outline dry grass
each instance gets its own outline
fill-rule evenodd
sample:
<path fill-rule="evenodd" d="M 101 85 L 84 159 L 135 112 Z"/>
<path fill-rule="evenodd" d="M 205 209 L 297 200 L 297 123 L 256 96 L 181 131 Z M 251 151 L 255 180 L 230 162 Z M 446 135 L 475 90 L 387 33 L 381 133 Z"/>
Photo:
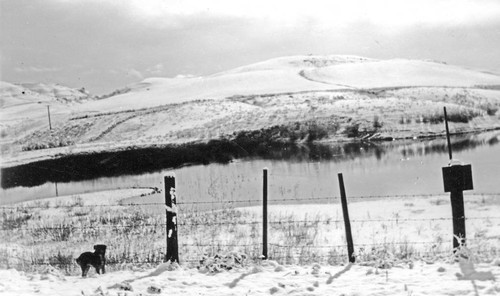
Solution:
<path fill-rule="evenodd" d="M 93 244 L 104 243 L 109 246 L 107 255 L 109 270 L 145 267 L 161 262 L 164 256 L 165 238 L 164 213 L 153 206 L 104 206 L 86 207 L 83 200 L 75 198 L 66 202 L 59 202 L 49 206 L 44 203 L 25 204 L 15 208 L 2 210 L 0 256 L 2 268 L 15 268 L 21 270 L 35 270 L 47 264 L 55 266 L 68 273 L 76 273 L 78 268 L 73 260 L 82 252 L 91 250 Z M 221 209 L 199 211 L 195 208 L 180 208 L 179 219 L 179 242 L 181 263 L 197 266 L 201 259 L 234 252 L 246 254 L 250 260 L 260 260 L 262 225 L 260 215 L 253 211 L 226 206 Z M 347 258 L 342 220 L 338 217 L 315 215 L 300 217 L 288 213 L 270 213 L 269 218 L 269 257 L 283 264 L 342 264 Z M 365 243 L 356 245 L 355 251 L 358 263 L 381 268 L 389 268 L 397 264 L 421 260 L 432 262 L 438 260 L 451 260 L 450 242 L 440 234 L 440 223 L 432 224 L 428 221 L 406 223 L 398 220 L 397 214 L 390 221 L 376 225 L 371 222 L 362 222 L 354 233 L 357 238 L 360 234 L 358 230 L 369 228 L 371 234 L 363 239 Z M 480 238 L 481 231 L 476 231 L 475 239 L 468 246 L 468 251 L 481 261 L 490 260 L 499 255 L 499 248 L 484 237 Z M 434 238 L 427 244 L 415 244 L 419 239 L 419 229 Z M 409 237 L 403 232 L 411 228 L 409 223 L 417 229 L 412 232 L 415 237 Z M 368 211 L 365 218 L 372 218 Z M 412 203 L 406 203 L 411 209 Z"/>
<path fill-rule="evenodd" d="M 312 123 L 319 127 L 326 127 L 327 137 L 333 139 L 358 138 L 377 133 L 384 137 L 405 137 L 444 132 L 442 107 L 447 105 L 450 121 L 455 123 L 454 128 L 461 131 L 496 127 L 499 123 L 497 115 L 500 104 L 493 91 L 475 89 L 428 87 L 409 87 L 405 88 L 358 91 L 323 91 L 268 95 L 238 96 L 216 101 L 203 100 L 144 109 L 99 114 L 99 116 L 90 116 L 74 117 L 58 126 L 51 133 L 40 131 L 31 134 L 19 142 L 25 150 L 38 149 L 69 145 L 76 143 L 129 141 L 140 143 L 150 143 L 185 142 L 214 139 L 244 131 L 254 131 L 277 126 L 284 126 L 292 122 L 305 125 Z M 336 128 L 330 128 L 333 121 Z M 352 127 L 357 127 L 358 133 Z"/>

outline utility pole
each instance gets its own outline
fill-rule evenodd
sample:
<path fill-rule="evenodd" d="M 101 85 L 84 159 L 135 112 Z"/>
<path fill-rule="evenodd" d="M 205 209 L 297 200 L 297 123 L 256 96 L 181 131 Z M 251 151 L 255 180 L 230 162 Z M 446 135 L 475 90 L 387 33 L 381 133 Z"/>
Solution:
<path fill-rule="evenodd" d="M 52 130 L 51 123 L 50 108 L 50 107 L 51 106 L 47 105 L 48 118 L 49 124 L 49 129 Z"/>

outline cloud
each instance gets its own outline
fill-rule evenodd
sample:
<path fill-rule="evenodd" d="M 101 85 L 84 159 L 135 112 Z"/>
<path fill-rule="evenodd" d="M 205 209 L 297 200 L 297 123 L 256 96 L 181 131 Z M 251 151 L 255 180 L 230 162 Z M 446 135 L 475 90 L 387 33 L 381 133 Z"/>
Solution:
<path fill-rule="evenodd" d="M 132 68 L 132 69 L 127 70 L 126 72 L 127 76 L 130 76 L 136 78 L 140 80 L 143 80 L 144 78 L 143 74 L 139 71 L 135 69 Z"/>
<path fill-rule="evenodd" d="M 185 0 L 47 0 L 43 1 L 21 0 L 0 0 L 2 12 L 0 23 L 1 70 L 2 78 L 8 81 L 55 81 L 79 86 L 83 84 L 92 90 L 92 86 L 99 92 L 109 91 L 149 76 L 174 77 L 179 74 L 207 75 L 275 57 L 308 53 L 321 54 L 352 54 L 377 58 L 424 58 L 444 60 L 460 65 L 498 69 L 500 64 L 495 55 L 500 44 L 500 0 L 437 0 L 403 1 L 399 0 L 291 1 L 240 1 L 218 0 L 205 1 Z"/>
<path fill-rule="evenodd" d="M 385 0 L 319 0 L 299 1 L 277 0 L 273 1 L 263 0 L 242 1 L 226 0 L 214 0 L 210 1 L 198 0 L 134 0 L 126 1 L 104 0 L 90 0 L 99 3 L 106 2 L 117 9 L 128 13 L 131 18 L 140 21 L 156 26 L 176 26 L 183 22 L 183 18 L 202 15 L 215 18 L 222 17 L 231 17 L 264 21 L 277 25 L 293 26 L 313 20 L 320 25 L 329 28 L 344 24 L 364 22 L 384 27 L 399 26 L 428 25 L 434 26 L 445 25 L 453 25 L 497 21 L 500 17 L 500 1 L 492 0 L 473 1 L 469 0 L 421 0 L 417 1 Z M 68 3 L 80 2 L 85 0 L 54 0 L 59 2 Z"/>
<path fill-rule="evenodd" d="M 46 67 L 28 66 L 24 66 L 20 67 L 15 67 L 14 71 L 15 70 L 17 72 L 34 72 L 38 73 L 49 72 L 57 72 L 62 70 L 62 68 L 54 67 Z"/>
<path fill-rule="evenodd" d="M 156 75 L 161 74 L 163 73 L 165 68 L 163 64 L 161 63 L 160 63 L 146 69 L 146 71 L 152 74 Z"/>
<path fill-rule="evenodd" d="M 107 72 L 114 76 L 124 76 L 132 78 L 135 80 L 137 79 L 141 80 L 144 79 L 144 76 L 140 71 L 133 68 L 128 69 L 122 68 L 120 69 L 109 69 Z"/>

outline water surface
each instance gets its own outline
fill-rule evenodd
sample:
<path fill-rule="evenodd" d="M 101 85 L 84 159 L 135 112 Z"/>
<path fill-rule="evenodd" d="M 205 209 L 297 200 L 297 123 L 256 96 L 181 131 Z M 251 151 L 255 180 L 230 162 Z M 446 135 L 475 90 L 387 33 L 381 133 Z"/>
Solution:
<path fill-rule="evenodd" d="M 158 168 L 151 164 L 161 151 L 148 152 L 139 156 L 136 152 L 123 159 L 117 154 L 101 155 L 95 160 L 82 157 L 66 168 L 60 163 L 45 162 L 35 173 L 20 172 L 16 173 L 26 179 L 13 182 L 2 182 L 1 204 L 35 199 L 126 187 L 154 187 L 163 188 L 163 177 L 168 174 L 175 173 L 180 201 L 228 201 L 259 200 L 262 195 L 262 170 L 267 167 L 269 174 L 269 198 L 276 200 L 294 200 L 304 203 L 308 200 L 339 196 L 337 173 L 343 174 L 348 196 L 409 195 L 418 195 L 444 193 L 443 189 L 441 168 L 448 165 L 448 151 L 444 138 L 431 140 L 353 143 L 319 145 L 307 144 L 274 146 L 226 163 L 226 159 L 209 158 L 219 162 L 206 165 L 189 165 L 176 168 Z M 500 193 L 500 152 L 499 146 L 500 131 L 482 134 L 456 137 L 452 138 L 453 158 L 472 165 L 475 193 Z M 94 176 L 89 170 L 88 162 L 102 163 L 102 170 Z M 148 162 L 143 171 L 141 164 Z M 3 171 L 2 179 L 7 174 Z"/>

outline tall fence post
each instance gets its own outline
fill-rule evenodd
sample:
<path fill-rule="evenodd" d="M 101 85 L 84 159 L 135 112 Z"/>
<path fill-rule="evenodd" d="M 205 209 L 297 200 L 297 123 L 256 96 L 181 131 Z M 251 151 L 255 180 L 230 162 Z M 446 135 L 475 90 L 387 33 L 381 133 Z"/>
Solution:
<path fill-rule="evenodd" d="M 345 227 L 348 252 L 349 262 L 353 263 L 355 262 L 354 249 L 353 241 L 350 222 L 349 216 L 348 209 L 347 201 L 342 173 L 339 173 L 338 176 L 340 191 L 341 197 L 341 201 L 343 214 Z"/>
<path fill-rule="evenodd" d="M 264 168 L 263 171 L 263 239 L 262 256 L 264 260 L 268 259 L 268 228 L 267 226 L 268 222 L 267 220 L 268 216 L 267 212 L 268 212 L 267 206 L 268 192 L 268 172 L 267 168 Z"/>
<path fill-rule="evenodd" d="M 444 107 L 444 115 L 447 141 L 449 157 L 449 165 L 442 168 L 443 179 L 445 192 L 450 192 L 450 197 L 452 209 L 453 229 L 453 248 L 455 253 L 461 245 L 465 245 L 466 239 L 465 217 L 463 191 L 473 189 L 472 172 L 471 165 L 463 165 L 457 160 L 452 160 L 452 150 L 448 125 L 448 120 L 446 111 L 446 107 Z"/>
<path fill-rule="evenodd" d="M 164 180 L 165 186 L 165 196 L 166 218 L 166 231 L 167 235 L 166 240 L 167 248 L 165 257 L 164 262 L 170 261 L 179 263 L 178 247 L 177 230 L 177 206 L 176 206 L 175 177 L 173 176 L 165 176 Z"/>

